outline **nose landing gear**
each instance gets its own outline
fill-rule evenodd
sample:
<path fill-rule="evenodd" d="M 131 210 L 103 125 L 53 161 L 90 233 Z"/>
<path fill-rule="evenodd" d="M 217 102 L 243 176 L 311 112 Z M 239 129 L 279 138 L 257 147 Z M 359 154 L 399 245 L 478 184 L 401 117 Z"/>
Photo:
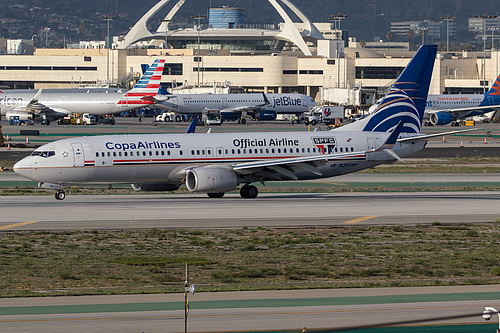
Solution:
<path fill-rule="evenodd" d="M 55 198 L 58 200 L 64 200 L 66 195 L 64 191 L 62 190 L 57 190 L 55 194 Z"/>

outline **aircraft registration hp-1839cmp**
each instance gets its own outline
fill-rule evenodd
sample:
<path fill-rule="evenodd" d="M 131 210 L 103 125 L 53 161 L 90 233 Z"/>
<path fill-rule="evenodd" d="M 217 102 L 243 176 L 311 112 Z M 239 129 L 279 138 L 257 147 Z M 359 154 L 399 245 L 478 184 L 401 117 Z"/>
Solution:
<path fill-rule="evenodd" d="M 38 116 L 42 117 L 47 125 L 52 120 L 64 117 L 72 113 L 90 113 L 96 115 L 112 114 L 136 109 L 154 104 L 160 88 L 160 84 L 164 66 L 165 59 L 157 59 L 148 69 L 139 81 L 131 90 L 123 92 L 115 89 L 60 89 L 16 90 L 0 90 L 0 107 L 1 115 L 5 116 L 7 120 L 12 116 L 19 116 L 20 120 L 33 119 Z"/>
<path fill-rule="evenodd" d="M 222 197 L 225 192 L 232 191 L 242 184 L 240 193 L 243 198 L 255 198 L 258 194 L 257 188 L 250 184 L 257 182 L 322 178 L 350 173 L 399 159 L 424 148 L 427 138 L 450 133 L 427 135 L 420 134 L 424 109 L 437 49 L 436 46 L 423 45 L 391 88 L 377 112 L 362 120 L 331 131 L 321 132 L 192 133 L 186 134 L 114 135 L 65 139 L 41 146 L 30 155 L 14 165 L 14 172 L 36 181 L 44 188 L 56 189 L 56 199 L 62 200 L 66 196 L 62 186 L 72 184 L 109 184 L 130 183 L 134 189 L 146 191 L 174 191 L 184 184 L 190 192 L 205 192 L 210 197 Z"/>

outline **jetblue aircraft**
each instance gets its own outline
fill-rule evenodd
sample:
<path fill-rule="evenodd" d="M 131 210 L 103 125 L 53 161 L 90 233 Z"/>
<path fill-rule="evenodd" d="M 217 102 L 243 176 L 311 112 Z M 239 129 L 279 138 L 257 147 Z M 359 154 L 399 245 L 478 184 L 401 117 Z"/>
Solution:
<path fill-rule="evenodd" d="M 272 120 L 276 119 L 276 114 L 281 113 L 302 113 L 308 111 L 310 108 L 319 105 L 312 98 L 306 95 L 294 93 L 280 94 L 257 94 L 194 94 L 162 95 L 166 100 L 159 103 L 155 106 L 161 109 L 186 114 L 201 115 L 204 109 L 211 110 L 216 110 L 220 111 L 222 119 L 234 120 L 238 119 L 240 123 L 245 123 L 245 116 L 249 115 L 258 120 Z"/>
<path fill-rule="evenodd" d="M 215 133 L 124 135 L 71 138 L 53 142 L 40 147 L 29 156 L 15 164 L 14 171 L 25 177 L 39 182 L 40 187 L 56 189 L 56 199 L 61 200 L 65 198 L 64 185 L 77 184 L 132 184 L 133 189 L 147 191 L 174 191 L 184 183 L 189 191 L 207 193 L 209 197 L 219 198 L 229 191 L 234 191 L 241 183 L 240 195 L 244 198 L 256 198 L 259 190 L 251 183 L 286 180 L 302 180 L 336 176 L 361 170 L 394 161 L 424 148 L 428 138 L 451 133 L 428 135 L 420 134 L 421 125 L 437 47 L 424 44 L 419 50 L 385 97 L 380 108 L 367 118 L 331 131 L 323 132 L 283 132 Z"/>
<path fill-rule="evenodd" d="M 161 59 L 154 62 L 135 86 L 129 91 L 124 92 L 114 89 L 67 89 L 11 90 L 0 90 L 0 114 L 8 119 L 12 116 L 18 116 L 22 120 L 33 119 L 38 116 L 44 119 L 47 125 L 52 120 L 60 118 L 72 113 L 91 113 L 95 115 L 109 114 L 132 110 L 146 106 L 150 106 L 156 102 L 155 98 L 159 91 L 161 78 L 165 61 Z"/>
<path fill-rule="evenodd" d="M 490 89 L 484 94 L 449 94 L 429 95 L 426 102 L 426 106 L 424 115 L 424 119 L 431 125 L 442 125 L 451 124 L 453 126 L 459 126 L 459 121 L 466 118 L 484 114 L 496 110 L 500 109 L 500 74 Z M 381 100 L 378 100 L 369 110 L 370 113 L 377 109 L 380 105 Z"/>

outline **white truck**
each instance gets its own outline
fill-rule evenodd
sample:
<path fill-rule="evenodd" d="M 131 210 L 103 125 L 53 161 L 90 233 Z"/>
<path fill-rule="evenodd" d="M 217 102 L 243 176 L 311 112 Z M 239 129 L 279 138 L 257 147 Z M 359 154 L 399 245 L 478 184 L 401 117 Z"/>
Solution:
<path fill-rule="evenodd" d="M 155 120 L 158 122 L 180 122 L 184 119 L 183 118 L 181 115 L 177 114 L 174 112 L 163 112 L 163 113 L 157 116 L 156 116 Z"/>
<path fill-rule="evenodd" d="M 306 112 L 301 115 L 301 120 L 307 125 L 315 125 L 318 123 L 324 122 L 327 125 L 335 125 L 337 120 L 341 121 L 344 117 L 344 106 L 317 106 L 313 111 Z"/>

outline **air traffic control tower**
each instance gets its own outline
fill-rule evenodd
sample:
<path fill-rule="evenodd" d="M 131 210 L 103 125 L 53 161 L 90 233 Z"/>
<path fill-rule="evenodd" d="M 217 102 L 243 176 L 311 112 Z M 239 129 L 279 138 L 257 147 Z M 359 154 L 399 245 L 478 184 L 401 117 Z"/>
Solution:
<path fill-rule="evenodd" d="M 225 6 L 221 8 L 210 8 L 208 12 L 208 27 L 218 29 L 227 29 L 242 28 L 245 23 L 245 13 L 244 9 Z"/>

